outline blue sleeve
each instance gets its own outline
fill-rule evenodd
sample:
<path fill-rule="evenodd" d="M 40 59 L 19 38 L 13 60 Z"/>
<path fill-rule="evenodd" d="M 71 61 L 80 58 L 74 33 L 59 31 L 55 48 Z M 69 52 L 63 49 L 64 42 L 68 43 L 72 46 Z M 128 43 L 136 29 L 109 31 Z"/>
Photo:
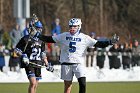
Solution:
<path fill-rule="evenodd" d="M 52 31 L 52 36 L 55 32 L 56 34 L 55 29 L 55 28 L 53 28 Z"/>

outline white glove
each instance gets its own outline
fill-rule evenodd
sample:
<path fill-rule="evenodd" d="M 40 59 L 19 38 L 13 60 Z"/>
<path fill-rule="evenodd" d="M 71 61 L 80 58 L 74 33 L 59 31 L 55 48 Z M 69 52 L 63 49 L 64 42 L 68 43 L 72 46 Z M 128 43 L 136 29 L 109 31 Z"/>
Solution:
<path fill-rule="evenodd" d="M 119 35 L 118 37 L 115 33 L 111 39 L 111 43 L 112 45 L 118 42 L 119 40 Z"/>
<path fill-rule="evenodd" d="M 22 60 L 27 66 L 29 64 L 29 60 L 27 54 L 22 54 Z"/>

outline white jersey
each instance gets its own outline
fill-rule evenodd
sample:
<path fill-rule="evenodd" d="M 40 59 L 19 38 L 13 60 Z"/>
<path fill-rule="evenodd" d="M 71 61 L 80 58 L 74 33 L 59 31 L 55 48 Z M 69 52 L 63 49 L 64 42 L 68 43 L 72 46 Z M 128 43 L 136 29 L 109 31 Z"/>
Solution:
<path fill-rule="evenodd" d="M 78 34 L 72 35 L 68 32 L 64 32 L 64 33 L 54 36 L 53 35 L 53 40 L 57 43 L 59 44 L 61 50 L 60 57 L 60 62 L 63 63 L 63 62 L 68 63 L 79 63 L 84 64 L 85 60 L 86 52 L 88 47 L 92 47 L 95 43 L 96 45 L 97 40 L 94 39 L 89 36 L 82 33 Z"/>

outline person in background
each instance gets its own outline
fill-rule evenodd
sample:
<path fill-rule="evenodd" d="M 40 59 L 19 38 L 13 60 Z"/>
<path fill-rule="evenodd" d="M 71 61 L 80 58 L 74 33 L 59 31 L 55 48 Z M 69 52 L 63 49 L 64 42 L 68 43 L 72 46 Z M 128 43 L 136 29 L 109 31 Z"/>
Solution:
<path fill-rule="evenodd" d="M 61 32 L 60 19 L 58 18 L 57 17 L 52 25 L 52 29 L 51 32 L 53 36 L 59 35 Z M 60 47 L 59 46 L 55 44 L 51 44 L 52 49 L 52 53 L 53 59 L 58 60 L 59 60 L 60 51 Z"/>
<path fill-rule="evenodd" d="M 9 65 L 10 71 L 17 72 L 17 66 L 21 65 L 20 64 L 20 57 L 16 54 L 14 50 L 16 48 L 13 47 L 9 50 L 10 54 Z"/>
<path fill-rule="evenodd" d="M 29 35 L 29 30 L 28 32 L 29 28 L 29 22 L 26 22 L 26 26 L 24 30 L 23 31 L 23 36 L 28 35 Z"/>
<path fill-rule="evenodd" d="M 4 55 L 5 57 L 4 49 L 4 45 L 3 47 L 2 43 L 0 43 L 0 71 L 3 72 L 3 67 L 5 66 L 5 62 Z"/>
<path fill-rule="evenodd" d="M 131 56 L 132 50 L 127 42 L 125 42 L 124 45 L 124 47 L 122 51 L 122 61 L 123 69 L 130 69 L 131 60 Z"/>
<path fill-rule="evenodd" d="M 87 49 L 88 47 L 92 47 L 92 46 L 104 48 L 108 46 L 108 45 L 112 45 L 117 42 L 118 42 L 119 38 L 118 36 L 114 35 L 112 39 L 109 39 L 105 41 L 99 41 L 94 39 L 89 36 L 82 33 L 81 31 L 81 27 L 82 23 L 80 18 L 71 18 L 69 21 L 69 31 L 53 36 L 37 35 L 35 36 L 37 37 L 41 40 L 45 42 L 52 43 L 58 43 L 60 46 L 61 51 L 60 54 L 61 72 L 61 79 L 64 80 L 64 93 L 71 93 L 71 92 L 73 77 L 75 75 L 78 81 L 79 85 L 79 93 L 86 93 L 86 68 L 84 64 L 85 64 L 85 60 Z"/>
<path fill-rule="evenodd" d="M 52 35 L 57 35 L 61 33 L 61 32 L 60 19 L 58 18 L 57 17 L 52 25 Z"/>
<path fill-rule="evenodd" d="M 117 43 L 113 45 L 109 50 L 108 56 L 109 58 L 109 63 L 110 69 L 114 68 L 117 69 L 121 67 L 121 64 L 119 56 L 119 47 Z"/>
<path fill-rule="evenodd" d="M 15 27 L 10 33 L 10 34 L 12 46 L 12 47 L 16 48 L 15 47 L 21 38 L 22 36 L 22 32 L 20 31 L 20 27 L 17 23 Z"/>
<path fill-rule="evenodd" d="M 135 66 L 140 66 L 140 46 L 138 40 L 134 40 L 132 48 L 132 67 Z"/>
<path fill-rule="evenodd" d="M 88 47 L 87 49 L 86 62 L 86 67 L 91 66 L 92 68 L 93 64 L 93 59 L 95 55 L 94 56 L 95 52 L 95 47 L 91 46 L 93 47 Z M 96 34 L 93 32 L 91 32 L 90 37 L 94 39 L 96 38 Z M 92 60 L 89 60 L 90 59 Z"/>
<path fill-rule="evenodd" d="M 100 68 L 98 69 L 102 69 L 104 66 L 105 59 L 105 55 L 106 49 L 105 48 L 101 48 L 95 47 L 96 53 L 97 51 L 96 56 L 96 65 Z M 97 40 L 100 41 L 100 40 L 103 41 L 105 40 L 106 42 L 106 38 L 104 37 L 97 37 Z"/>
<path fill-rule="evenodd" d="M 105 57 L 105 48 L 96 48 L 97 54 L 96 59 L 97 63 L 95 64 L 100 68 L 98 69 L 102 69 L 104 67 Z"/>

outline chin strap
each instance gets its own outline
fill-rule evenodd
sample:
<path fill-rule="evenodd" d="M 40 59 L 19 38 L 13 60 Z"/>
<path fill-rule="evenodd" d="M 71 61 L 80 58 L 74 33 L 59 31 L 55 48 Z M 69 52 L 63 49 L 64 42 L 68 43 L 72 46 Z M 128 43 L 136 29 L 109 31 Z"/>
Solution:
<path fill-rule="evenodd" d="M 79 34 L 81 30 L 78 29 L 74 35 L 79 35 Z"/>

